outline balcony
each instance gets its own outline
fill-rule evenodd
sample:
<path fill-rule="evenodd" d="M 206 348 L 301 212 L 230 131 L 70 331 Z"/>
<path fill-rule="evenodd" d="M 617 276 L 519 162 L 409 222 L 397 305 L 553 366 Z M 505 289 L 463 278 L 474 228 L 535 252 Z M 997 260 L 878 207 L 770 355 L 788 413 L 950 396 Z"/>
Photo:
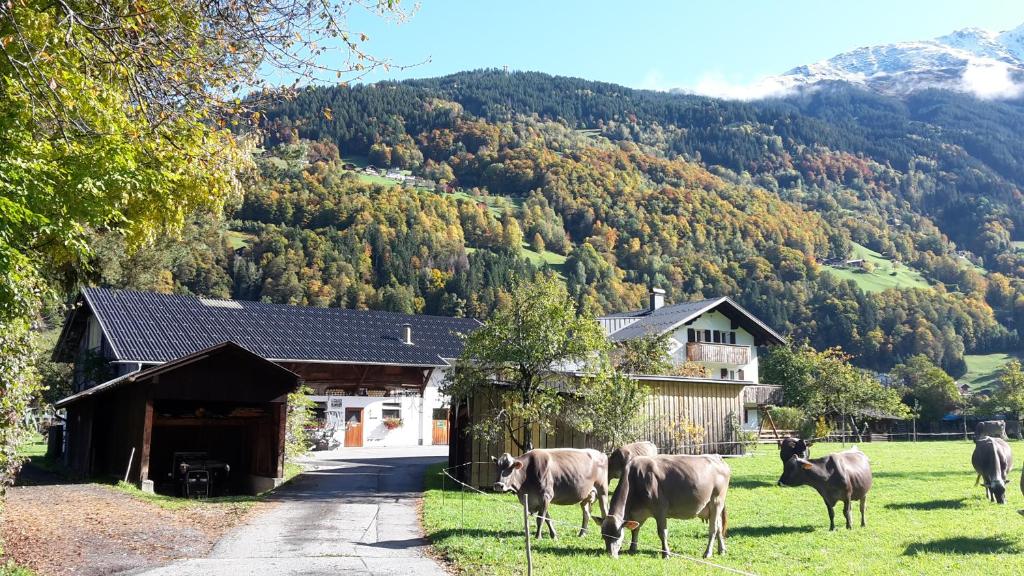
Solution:
<path fill-rule="evenodd" d="M 697 362 L 705 362 L 732 365 L 746 365 L 750 359 L 750 350 L 748 346 L 699 342 L 688 342 L 686 348 L 688 361 Z"/>

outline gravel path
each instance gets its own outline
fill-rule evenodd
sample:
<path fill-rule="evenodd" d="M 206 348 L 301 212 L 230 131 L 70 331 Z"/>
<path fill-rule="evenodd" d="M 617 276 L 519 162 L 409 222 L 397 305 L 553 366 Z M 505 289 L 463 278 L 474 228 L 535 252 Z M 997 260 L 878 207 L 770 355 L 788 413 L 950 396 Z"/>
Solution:
<path fill-rule="evenodd" d="M 131 572 L 148 576 L 349 574 L 368 575 L 440 576 L 447 574 L 440 564 L 427 555 L 418 515 L 425 469 L 427 465 L 444 460 L 447 447 L 420 447 L 412 449 L 349 449 L 321 455 L 308 462 L 314 469 L 306 472 L 278 491 L 270 500 L 276 504 L 272 509 L 227 534 L 207 557 L 183 560 L 152 570 Z"/>

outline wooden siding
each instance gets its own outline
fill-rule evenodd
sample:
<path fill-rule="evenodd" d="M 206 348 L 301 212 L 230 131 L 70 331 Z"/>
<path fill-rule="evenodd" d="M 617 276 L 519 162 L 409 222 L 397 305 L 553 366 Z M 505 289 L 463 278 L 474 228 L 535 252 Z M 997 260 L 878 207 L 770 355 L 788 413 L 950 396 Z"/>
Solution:
<path fill-rule="evenodd" d="M 727 422 L 731 413 L 737 418 L 741 417 L 743 406 L 743 385 L 731 382 L 666 380 L 645 380 L 651 392 L 646 408 L 639 440 L 653 441 L 662 453 L 739 453 L 738 446 L 726 443 L 734 440 Z M 459 435 L 459 446 L 463 441 L 468 445 L 464 448 L 453 449 L 450 453 L 450 466 L 466 464 L 469 473 L 461 472 L 459 476 L 474 486 L 488 489 L 496 479 L 496 470 L 491 458 L 507 452 L 516 457 L 522 453 L 510 438 L 504 437 L 492 442 L 488 442 L 465 436 L 463 430 L 457 430 L 454 417 L 452 435 Z M 547 434 L 534 425 L 531 435 L 535 448 L 555 448 L 560 447 L 593 448 L 607 452 L 612 448 L 561 423 L 554 431 Z M 684 418 L 703 428 L 705 435 L 700 446 L 691 446 L 671 430 Z M 487 410 L 489 403 L 487 397 L 477 396 L 469 404 L 469 417 Z"/>
<path fill-rule="evenodd" d="M 744 403 L 748 405 L 756 405 L 761 406 L 769 404 L 776 405 L 781 405 L 783 398 L 783 390 L 781 386 L 771 385 L 756 385 L 752 386 L 747 386 L 744 390 Z"/>
<path fill-rule="evenodd" d="M 709 362 L 723 364 L 746 365 L 750 360 L 750 348 L 746 346 L 700 342 L 688 342 L 687 347 L 687 360 L 694 362 Z"/>

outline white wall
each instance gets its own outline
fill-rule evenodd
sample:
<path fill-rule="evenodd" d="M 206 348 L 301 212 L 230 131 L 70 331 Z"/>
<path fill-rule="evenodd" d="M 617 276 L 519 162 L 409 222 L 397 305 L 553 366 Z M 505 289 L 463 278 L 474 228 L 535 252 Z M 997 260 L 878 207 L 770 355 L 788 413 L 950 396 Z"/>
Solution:
<path fill-rule="evenodd" d="M 336 424 L 335 437 L 340 444 L 340 449 L 344 449 L 345 430 L 343 425 L 345 408 L 363 408 L 363 447 L 386 446 L 412 446 L 432 444 L 432 414 L 434 409 L 444 407 L 445 402 L 437 390 L 445 374 L 442 369 L 435 369 L 429 378 L 422 397 L 381 397 L 353 396 L 333 397 L 334 407 L 328 409 L 327 413 L 328 425 Z M 402 426 L 389 431 L 383 424 L 382 412 L 386 408 L 391 408 L 397 403 L 401 412 Z M 341 407 L 336 405 L 340 399 Z"/>
<path fill-rule="evenodd" d="M 744 370 L 744 382 L 759 383 L 757 350 L 753 336 L 742 328 L 731 329 L 731 320 L 717 310 L 702 315 L 690 325 L 680 326 L 671 336 L 682 345 L 672 354 L 673 361 L 679 363 L 686 362 L 686 346 L 688 329 L 701 330 L 717 330 L 725 332 L 736 331 L 736 346 L 749 346 L 749 362 L 744 365 L 734 365 L 705 362 L 699 362 L 708 368 L 710 379 L 721 379 L 720 369 L 724 368 L 738 372 L 739 368 Z"/>

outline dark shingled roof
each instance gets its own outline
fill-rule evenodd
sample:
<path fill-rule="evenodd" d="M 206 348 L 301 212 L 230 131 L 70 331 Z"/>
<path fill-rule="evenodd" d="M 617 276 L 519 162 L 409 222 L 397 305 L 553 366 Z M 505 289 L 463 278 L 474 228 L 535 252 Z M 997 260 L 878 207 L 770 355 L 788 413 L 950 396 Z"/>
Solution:
<path fill-rule="evenodd" d="M 462 342 L 459 336 L 481 326 L 476 319 L 404 314 L 391 312 L 293 306 L 244 301 L 203 299 L 192 296 L 85 287 L 82 292 L 83 301 L 98 317 L 117 360 L 147 362 L 167 362 L 226 341 L 232 341 L 260 356 L 272 360 L 301 360 L 421 366 L 440 366 L 461 353 Z M 54 356 L 69 356 L 68 347 L 77 343 L 62 342 L 79 313 L 73 312 L 66 323 L 62 340 Z M 402 340 L 403 324 L 411 324 L 413 345 L 405 345 Z"/>
<path fill-rule="evenodd" d="M 639 317 L 636 321 L 612 333 L 608 337 L 613 343 L 648 336 L 662 335 L 685 323 L 695 319 L 705 313 L 717 310 L 743 327 L 754 336 L 759 346 L 763 343 L 784 343 L 785 339 L 759 320 L 749 312 L 727 297 L 722 297 L 663 306 L 652 312 L 648 310 L 641 310 L 614 315 L 618 317 Z"/>

